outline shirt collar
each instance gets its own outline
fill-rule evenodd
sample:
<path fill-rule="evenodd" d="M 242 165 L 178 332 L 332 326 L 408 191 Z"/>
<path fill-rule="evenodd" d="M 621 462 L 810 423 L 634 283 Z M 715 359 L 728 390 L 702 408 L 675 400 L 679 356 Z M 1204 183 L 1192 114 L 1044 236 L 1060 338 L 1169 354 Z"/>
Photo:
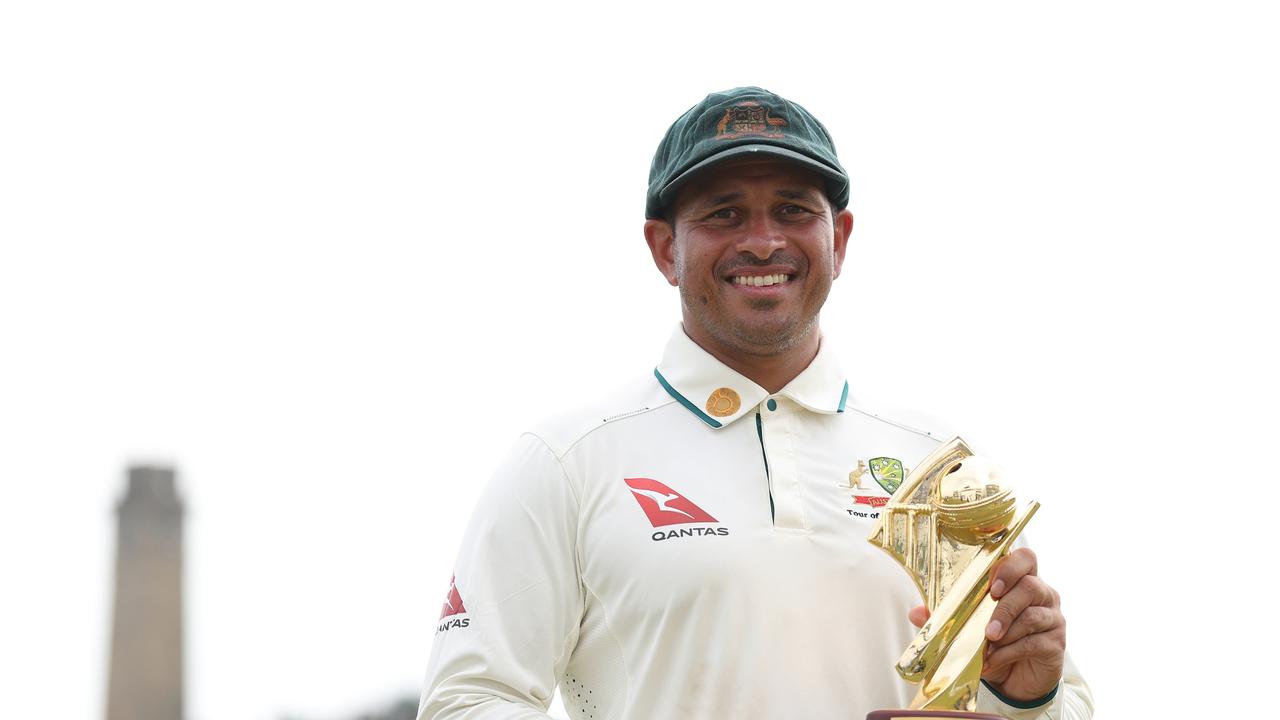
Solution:
<path fill-rule="evenodd" d="M 714 428 L 720 428 L 751 412 L 770 395 L 765 389 L 722 363 L 699 346 L 686 335 L 682 326 L 677 325 L 668 342 L 661 361 L 654 372 L 658 381 L 669 394 L 706 424 Z M 810 411 L 823 414 L 843 413 L 848 395 L 848 385 L 833 352 L 820 345 L 818 353 L 808 367 L 776 394 L 790 399 Z"/>

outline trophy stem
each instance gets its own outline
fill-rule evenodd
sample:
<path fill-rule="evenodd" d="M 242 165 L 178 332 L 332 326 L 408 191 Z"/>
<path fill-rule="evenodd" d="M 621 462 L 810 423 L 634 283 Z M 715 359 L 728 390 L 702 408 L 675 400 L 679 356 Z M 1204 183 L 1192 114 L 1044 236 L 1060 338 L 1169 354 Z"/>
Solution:
<path fill-rule="evenodd" d="M 947 650 L 941 657 L 935 669 L 927 675 L 911 705 L 916 708 L 955 711 L 969 711 L 976 710 L 984 652 L 986 647 L 985 628 L 993 613 L 997 603 L 990 595 L 984 593 L 982 600 L 971 616 L 974 621 L 961 624 Z M 974 648 L 967 658 L 963 653 L 964 648 Z"/>

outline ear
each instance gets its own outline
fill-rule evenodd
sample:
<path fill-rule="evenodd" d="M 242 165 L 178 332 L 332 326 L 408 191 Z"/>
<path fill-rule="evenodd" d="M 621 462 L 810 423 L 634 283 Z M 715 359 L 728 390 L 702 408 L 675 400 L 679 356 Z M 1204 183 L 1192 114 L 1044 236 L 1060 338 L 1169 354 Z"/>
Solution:
<path fill-rule="evenodd" d="M 678 285 L 678 277 L 676 272 L 675 245 L 674 229 L 668 222 L 658 219 L 651 219 L 645 221 L 644 234 L 656 266 L 672 287 Z"/>
<path fill-rule="evenodd" d="M 854 219 L 850 210 L 844 209 L 835 214 L 833 219 L 834 231 L 833 245 L 834 259 L 834 277 L 839 277 L 846 252 L 848 241 L 852 230 Z"/>

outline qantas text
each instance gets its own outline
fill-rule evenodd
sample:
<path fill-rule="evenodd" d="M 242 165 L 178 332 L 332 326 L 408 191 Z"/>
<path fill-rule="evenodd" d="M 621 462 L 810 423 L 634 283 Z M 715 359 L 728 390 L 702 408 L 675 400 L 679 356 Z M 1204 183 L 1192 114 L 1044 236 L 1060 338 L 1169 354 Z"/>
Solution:
<path fill-rule="evenodd" d="M 652 534 L 651 539 L 657 541 L 698 536 L 702 537 L 723 536 L 727 536 L 729 532 L 728 528 L 708 528 L 698 527 L 696 528 L 688 528 L 674 529 L 667 531 L 657 531 Z"/>
<path fill-rule="evenodd" d="M 447 620 L 438 625 L 437 632 L 445 631 L 454 628 L 465 628 L 469 626 L 470 618 L 456 618 L 451 620 Z"/>

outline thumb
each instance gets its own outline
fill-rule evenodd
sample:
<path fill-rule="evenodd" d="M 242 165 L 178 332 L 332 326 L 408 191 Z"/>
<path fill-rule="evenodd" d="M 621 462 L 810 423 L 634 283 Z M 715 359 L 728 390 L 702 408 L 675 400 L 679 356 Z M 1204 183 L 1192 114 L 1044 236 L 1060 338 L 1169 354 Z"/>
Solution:
<path fill-rule="evenodd" d="M 913 607 L 908 613 L 908 619 L 915 627 L 919 628 L 923 626 L 930 616 L 930 612 L 924 605 Z"/>

